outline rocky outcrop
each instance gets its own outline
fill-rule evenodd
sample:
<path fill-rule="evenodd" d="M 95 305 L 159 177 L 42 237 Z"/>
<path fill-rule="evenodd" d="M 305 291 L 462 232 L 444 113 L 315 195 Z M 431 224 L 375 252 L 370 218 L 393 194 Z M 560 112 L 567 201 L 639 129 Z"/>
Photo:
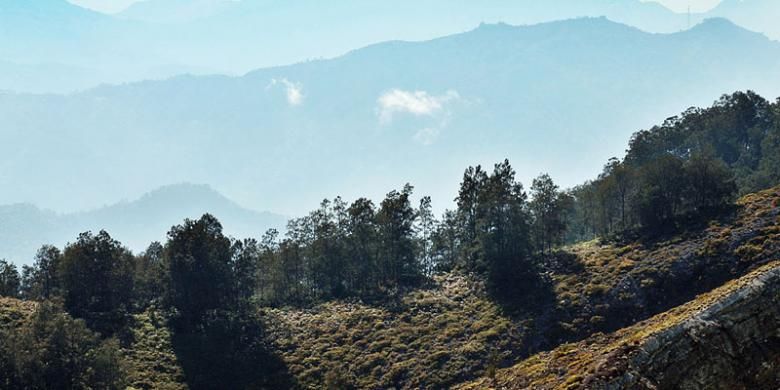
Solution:
<path fill-rule="evenodd" d="M 598 333 L 578 343 L 565 344 L 548 352 L 539 353 L 509 368 L 500 370 L 496 375 L 463 385 L 462 389 L 637 389 L 655 390 L 674 389 L 780 390 L 780 262 L 776 261 L 765 265 L 744 276 L 678 307 L 610 334 Z"/>
<path fill-rule="evenodd" d="M 706 309 L 677 325 L 649 337 L 627 357 L 628 363 L 622 376 L 609 380 L 595 378 L 582 384 L 587 388 L 628 389 L 642 388 L 649 389 L 780 389 L 780 266 L 757 276 Z"/>

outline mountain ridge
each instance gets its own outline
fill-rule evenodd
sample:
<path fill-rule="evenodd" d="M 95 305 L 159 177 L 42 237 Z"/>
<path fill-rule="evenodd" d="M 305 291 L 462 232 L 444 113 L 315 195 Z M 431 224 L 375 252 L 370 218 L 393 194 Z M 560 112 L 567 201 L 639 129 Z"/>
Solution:
<path fill-rule="evenodd" d="M 37 249 L 46 244 L 62 245 L 76 239 L 80 232 L 105 230 L 109 232 L 135 252 L 142 252 L 152 241 L 163 241 L 169 228 L 187 218 L 195 219 L 206 213 L 212 213 L 225 222 L 224 230 L 238 237 L 259 237 L 269 228 L 283 229 L 287 217 L 267 212 L 258 212 L 243 207 L 225 197 L 210 186 L 201 184 L 181 183 L 158 188 L 132 200 L 125 200 L 90 210 L 71 213 L 58 213 L 25 203 L 0 206 L 0 257 L 22 264 L 30 264 Z"/>
<path fill-rule="evenodd" d="M 20 8 L 25 12 L 4 12 L 0 17 L 4 30 L 0 30 L 0 47 L 6 50 L 6 60 L 23 64 L 54 62 L 82 68 L 97 68 L 98 76 L 57 83 L 54 77 L 50 91 L 42 90 L 37 79 L 44 74 L 32 67 L 7 85 L 0 85 L 0 89 L 15 89 L 20 91 L 65 92 L 82 90 L 103 83 L 120 83 L 145 79 L 170 77 L 189 69 L 230 74 L 244 74 L 254 69 L 293 63 L 312 58 L 333 58 L 357 47 L 394 39 L 418 41 L 465 31 L 480 22 L 504 22 L 512 24 L 535 24 L 568 18 L 605 16 L 648 32 L 670 33 L 685 30 L 708 17 L 725 17 L 777 39 L 780 35 L 766 15 L 777 14 L 776 4 L 748 2 L 736 6 L 725 4 L 706 13 L 693 14 L 688 24 L 688 15 L 675 13 L 656 3 L 635 0 L 616 2 L 603 0 L 589 1 L 558 0 L 554 3 L 496 0 L 491 7 L 483 7 L 470 2 L 437 0 L 423 3 L 411 2 L 390 5 L 381 1 L 361 2 L 343 2 L 325 7 L 310 1 L 279 3 L 253 0 L 235 1 L 200 0 L 196 2 L 180 2 L 146 1 L 134 4 L 123 14 L 102 14 L 62 1 L 44 3 L 59 12 L 37 12 L 38 1 L 4 1 L 6 7 Z M 284 45 L 270 38 L 299 23 L 309 25 L 310 31 L 288 34 Z M 348 28 L 334 21 L 344 14 L 357 22 Z M 331 46 L 311 45 L 314 36 L 327 38 Z M 52 19 L 53 15 L 63 15 L 62 20 Z M 224 42 L 216 48 L 208 43 Z M 18 44 L 22 39 L 28 42 L 23 47 Z M 48 53 L 45 58 L 34 53 Z M 134 17 L 132 13 L 149 14 Z M 205 47 L 217 52 L 207 53 Z M 66 68 L 61 78 L 67 78 Z"/>
<path fill-rule="evenodd" d="M 182 76 L 171 79 L 101 87 L 70 95 L 0 94 L 3 133 L 10 142 L 0 147 L 9 169 L 0 174 L 0 184 L 7 189 L 0 203 L 27 201 L 60 211 L 89 208 L 173 182 L 208 182 L 233 199 L 256 209 L 272 209 L 294 216 L 333 196 L 378 198 L 408 181 L 420 185 L 418 192 L 446 202 L 462 167 L 470 163 L 488 164 L 508 157 L 519 167 L 524 182 L 545 169 L 566 187 L 600 171 L 600 162 L 623 152 L 622 138 L 688 106 L 709 104 L 713 96 L 736 90 L 755 89 L 763 95 L 780 96 L 780 76 L 770 70 L 780 65 L 780 44 L 730 24 L 717 26 L 733 39 L 695 33 L 651 34 L 597 17 L 521 27 L 485 25 L 470 32 L 421 42 L 392 42 L 373 45 L 337 58 L 257 70 L 242 76 Z M 54 167 L 42 166 L 39 156 L 56 156 L 69 163 Z M 212 156 L 215 150 L 231 150 L 230 154 L 200 160 L 191 156 Z M 75 182 L 90 190 L 66 197 Z M 87 155 L 108 163 L 102 167 L 86 164 Z M 571 169 L 570 158 L 591 162 Z M 78 172 L 89 172 L 96 180 L 85 181 Z M 279 196 L 280 189 L 289 190 L 290 196 Z M 487 143 L 489 134 L 501 141 Z M 14 174 L 29 169 L 34 175 Z"/>

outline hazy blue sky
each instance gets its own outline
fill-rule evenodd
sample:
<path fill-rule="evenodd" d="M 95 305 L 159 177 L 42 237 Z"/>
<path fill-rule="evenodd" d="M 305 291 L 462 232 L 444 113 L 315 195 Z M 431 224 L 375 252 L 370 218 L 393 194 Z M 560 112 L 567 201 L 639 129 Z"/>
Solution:
<path fill-rule="evenodd" d="M 712 8 L 718 4 L 722 0 L 658 0 L 658 2 L 664 5 L 668 8 L 678 12 L 686 12 L 689 6 L 693 12 L 703 12 L 708 10 Z"/>
<path fill-rule="evenodd" d="M 721 0 L 656 0 L 671 9 L 680 12 L 685 12 L 690 5 L 692 11 L 697 12 L 705 11 L 713 7 L 718 4 Z M 117 12 L 140 0 L 68 0 L 74 3 L 100 11 L 105 12 Z"/>

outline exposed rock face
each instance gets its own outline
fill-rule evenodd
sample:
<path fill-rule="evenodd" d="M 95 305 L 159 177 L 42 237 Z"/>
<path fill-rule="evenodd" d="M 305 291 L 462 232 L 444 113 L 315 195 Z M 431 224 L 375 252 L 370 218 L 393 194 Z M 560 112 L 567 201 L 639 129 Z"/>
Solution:
<path fill-rule="evenodd" d="M 462 385 L 460 389 L 604 389 L 615 390 L 630 389 L 655 390 L 676 389 L 780 390 L 780 260 L 758 268 L 742 278 L 728 283 L 685 304 L 610 334 L 597 333 L 578 343 L 564 344 L 550 351 L 537 354 L 509 368 L 500 370 L 493 376 Z"/>
<path fill-rule="evenodd" d="M 628 358 L 628 366 L 620 377 L 608 381 L 595 380 L 584 384 L 588 387 L 615 389 L 752 389 L 780 389 L 780 267 L 776 267 L 751 280 L 713 305 L 681 323 L 648 338 Z"/>

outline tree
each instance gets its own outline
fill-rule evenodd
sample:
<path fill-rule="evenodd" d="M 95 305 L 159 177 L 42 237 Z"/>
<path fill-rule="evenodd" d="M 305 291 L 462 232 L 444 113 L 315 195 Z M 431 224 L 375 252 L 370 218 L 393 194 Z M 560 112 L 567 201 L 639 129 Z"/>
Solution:
<path fill-rule="evenodd" d="M 631 199 L 634 183 L 634 171 L 616 158 L 611 158 L 604 170 L 609 172 L 609 178 L 612 182 L 612 187 L 615 192 L 615 196 L 619 206 L 620 230 L 628 229 L 629 223 L 628 215 L 629 213 L 629 203 Z"/>
<path fill-rule="evenodd" d="M 60 276 L 65 302 L 65 307 L 72 315 L 85 320 L 88 326 L 106 336 L 111 334 L 123 325 L 130 307 L 133 295 L 133 270 L 134 260 L 131 253 L 105 231 L 100 231 L 96 236 L 88 232 L 80 234 L 76 242 L 67 246 L 64 251 L 58 272 Z"/>
<path fill-rule="evenodd" d="M 431 199 L 429 196 L 424 196 L 420 201 L 417 213 L 418 217 L 419 251 L 419 258 L 422 265 L 424 275 L 430 277 L 433 273 L 435 267 L 433 253 L 433 235 L 436 228 L 437 222 L 432 210 Z"/>
<path fill-rule="evenodd" d="M 21 278 L 15 265 L 0 258 L 0 296 L 11 297 L 17 298 L 20 294 Z"/>
<path fill-rule="evenodd" d="M 134 267 L 134 300 L 138 308 L 142 309 L 147 307 L 154 302 L 159 299 L 164 288 L 165 281 L 164 247 L 158 242 L 153 242 L 148 247 L 141 255 L 136 257 Z"/>
<path fill-rule="evenodd" d="M 377 220 L 380 244 L 380 263 L 382 267 L 384 283 L 391 286 L 402 284 L 410 284 L 419 280 L 420 274 L 420 267 L 415 255 L 414 244 L 414 224 L 416 217 L 416 212 L 411 206 L 410 197 L 414 188 L 407 183 L 401 192 L 391 191 L 382 202 L 377 215 Z"/>
<path fill-rule="evenodd" d="M 183 224 L 172 227 L 168 234 L 169 239 L 165 248 L 165 258 L 169 280 L 166 302 L 177 311 L 178 317 L 177 325 L 186 328 L 195 326 L 204 319 L 208 313 L 222 309 L 233 308 L 235 301 L 231 246 L 230 239 L 223 235 L 221 225 L 217 219 L 209 214 L 205 214 L 198 220 L 185 220 Z"/>
<path fill-rule="evenodd" d="M 125 370 L 117 341 L 111 339 L 101 340 L 99 335 L 88 329 L 82 320 L 75 320 L 63 312 L 57 304 L 45 300 L 38 305 L 29 325 L 11 330 L 0 331 L 0 353 L 9 368 L 0 379 L 0 387 L 7 388 L 42 389 L 76 389 L 83 388 L 106 389 L 125 389 Z"/>
<path fill-rule="evenodd" d="M 780 99 L 778 99 L 776 113 L 776 119 L 775 123 L 762 141 L 761 146 L 762 155 L 759 161 L 758 170 L 752 175 L 749 189 L 767 188 L 780 183 Z"/>
<path fill-rule="evenodd" d="M 591 239 L 597 236 L 601 230 L 599 223 L 598 198 L 596 193 L 597 187 L 593 181 L 588 181 L 570 190 L 572 202 L 570 213 L 572 217 L 572 222 L 567 230 L 566 242 L 574 242 Z"/>
<path fill-rule="evenodd" d="M 733 198 L 737 191 L 733 176 L 723 162 L 705 153 L 695 153 L 684 165 L 687 186 L 685 195 L 690 212 L 705 213 L 719 208 L 733 201 Z"/>
<path fill-rule="evenodd" d="M 319 209 L 311 213 L 306 221 L 310 224 L 308 241 L 306 246 L 309 263 L 312 292 L 314 296 L 337 297 L 343 297 L 346 293 L 345 279 L 347 266 L 343 250 L 343 237 L 340 224 L 336 217 L 337 209 L 339 214 L 346 208 L 341 199 L 337 198 L 332 202 L 324 199 Z"/>
<path fill-rule="evenodd" d="M 434 266 L 437 271 L 447 271 L 453 269 L 458 261 L 459 247 L 459 232 L 458 217 L 456 211 L 446 210 L 443 214 L 441 223 L 437 224 L 432 236 L 432 244 L 433 260 Z"/>
<path fill-rule="evenodd" d="M 262 237 L 260 243 L 260 255 L 257 275 L 256 273 L 257 294 L 259 301 L 266 305 L 277 303 L 279 292 L 282 289 L 277 285 L 282 278 L 280 273 L 279 258 L 280 246 L 278 242 L 279 232 L 275 229 L 269 229 Z"/>
<path fill-rule="evenodd" d="M 477 220 L 478 232 L 477 241 L 484 258 L 479 263 L 484 265 L 488 281 L 488 287 L 497 294 L 504 296 L 510 296 L 524 289 L 533 276 L 533 266 L 530 254 L 529 217 L 526 208 L 527 197 L 521 184 L 515 181 L 515 172 L 507 160 L 495 165 L 493 173 L 486 180 L 479 194 Z"/>
<path fill-rule="evenodd" d="M 686 180 L 684 172 L 682 159 L 671 155 L 664 155 L 645 165 L 640 172 L 641 178 L 638 212 L 643 226 L 650 231 L 658 231 L 664 224 L 675 216 L 681 208 Z"/>
<path fill-rule="evenodd" d="M 59 278 L 58 269 L 60 265 L 62 254 L 58 248 L 50 245 L 45 245 L 38 250 L 36 254 L 33 266 L 25 266 L 23 274 L 23 292 L 26 299 L 41 300 L 50 298 L 59 293 L 60 282 Z"/>
<path fill-rule="evenodd" d="M 256 240 L 252 239 L 245 239 L 243 240 L 234 242 L 232 250 L 233 255 L 235 292 L 236 294 L 235 301 L 242 305 L 250 304 L 258 288 L 258 275 L 261 259 L 261 249 Z"/>
<path fill-rule="evenodd" d="M 464 173 L 456 201 L 457 205 L 458 228 L 460 248 L 459 260 L 466 269 L 473 270 L 479 267 L 478 261 L 483 257 L 477 241 L 477 222 L 479 218 L 480 204 L 480 194 L 488 178 L 487 173 L 478 165 L 475 167 L 468 167 Z"/>
<path fill-rule="evenodd" d="M 364 198 L 359 198 L 351 204 L 347 211 L 348 215 L 346 241 L 346 254 L 351 259 L 350 272 L 350 283 L 359 295 L 364 295 L 378 287 L 380 272 L 378 239 L 379 235 L 375 205 L 371 200 Z"/>
<path fill-rule="evenodd" d="M 565 218 L 565 207 L 563 193 L 558 188 L 548 174 L 543 174 L 533 180 L 531 188 L 531 197 L 530 208 L 533 219 L 533 230 L 537 248 L 543 252 L 550 251 L 554 245 L 558 244 L 562 241 L 564 233 L 566 229 Z"/>

